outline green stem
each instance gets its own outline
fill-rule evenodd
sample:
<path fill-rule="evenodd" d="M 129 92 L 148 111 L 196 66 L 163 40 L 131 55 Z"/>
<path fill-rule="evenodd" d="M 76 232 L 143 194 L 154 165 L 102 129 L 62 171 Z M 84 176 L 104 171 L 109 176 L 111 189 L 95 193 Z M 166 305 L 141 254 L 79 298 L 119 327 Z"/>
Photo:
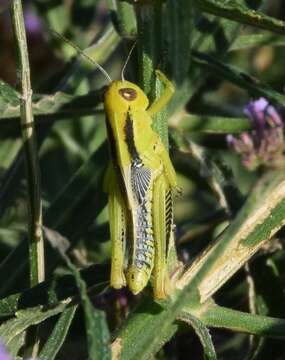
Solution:
<path fill-rule="evenodd" d="M 247 131 L 252 129 L 251 121 L 244 117 L 235 117 L 237 118 L 229 117 L 211 116 L 205 115 L 201 115 L 187 114 L 181 117 L 183 118 L 179 122 L 179 128 L 184 130 L 193 132 L 194 131 L 213 134 L 227 134 L 240 133 L 244 131 Z"/>
<path fill-rule="evenodd" d="M 206 312 L 202 314 L 200 318 L 207 326 L 219 328 L 224 328 L 229 329 L 235 331 L 253 334 L 261 336 L 280 337 L 285 338 L 285 320 L 277 318 L 270 317 L 252 314 L 247 313 L 227 308 L 215 305 L 209 307 Z"/>
<path fill-rule="evenodd" d="M 26 166 L 28 189 L 29 223 L 29 233 L 30 273 L 30 284 L 33 286 L 44 280 L 44 248 L 42 232 L 42 207 L 40 181 L 39 166 L 37 154 L 36 138 L 34 128 L 34 122 L 32 108 L 32 92 L 30 80 L 30 74 L 26 34 L 21 0 L 13 0 L 11 7 L 12 18 L 19 64 L 19 70 L 21 81 L 21 102 L 20 106 L 22 135 L 24 147 Z"/>
<path fill-rule="evenodd" d="M 238 4 L 234 1 L 229 1 L 226 5 L 224 1 L 210 0 L 194 0 L 194 4 L 200 8 L 201 10 L 217 16 L 222 17 L 238 22 L 245 24 L 254 26 L 262 29 L 269 30 L 276 33 L 284 35 L 285 31 L 285 22 L 266 15 L 262 12 L 250 9 L 240 4 Z"/>

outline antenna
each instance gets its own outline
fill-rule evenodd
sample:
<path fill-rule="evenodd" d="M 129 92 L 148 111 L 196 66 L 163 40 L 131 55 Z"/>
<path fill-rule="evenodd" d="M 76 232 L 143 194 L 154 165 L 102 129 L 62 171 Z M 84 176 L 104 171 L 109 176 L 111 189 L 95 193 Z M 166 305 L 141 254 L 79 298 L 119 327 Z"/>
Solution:
<path fill-rule="evenodd" d="M 124 74 L 125 69 L 128 63 L 132 53 L 137 43 L 137 39 L 133 44 L 131 48 L 124 64 L 121 72 L 121 77 L 122 81 L 125 81 Z"/>
<path fill-rule="evenodd" d="M 56 31 L 53 29 L 49 29 L 50 33 L 51 32 L 59 38 L 64 41 L 69 45 L 75 49 L 85 60 L 87 60 L 97 67 L 105 77 L 108 81 L 110 83 L 113 81 L 105 69 L 98 63 L 94 60 L 81 49 L 75 44 L 61 34 Z"/>

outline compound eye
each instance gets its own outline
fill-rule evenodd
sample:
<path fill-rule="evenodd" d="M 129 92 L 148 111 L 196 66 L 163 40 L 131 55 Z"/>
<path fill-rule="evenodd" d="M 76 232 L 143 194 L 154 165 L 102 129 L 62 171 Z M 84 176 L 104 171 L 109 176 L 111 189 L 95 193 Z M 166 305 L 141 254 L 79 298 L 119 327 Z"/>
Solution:
<path fill-rule="evenodd" d="M 132 101 L 136 99 L 137 97 L 137 93 L 135 89 L 129 88 L 121 88 L 123 89 L 119 89 L 119 92 L 122 97 L 126 100 L 128 101 Z"/>

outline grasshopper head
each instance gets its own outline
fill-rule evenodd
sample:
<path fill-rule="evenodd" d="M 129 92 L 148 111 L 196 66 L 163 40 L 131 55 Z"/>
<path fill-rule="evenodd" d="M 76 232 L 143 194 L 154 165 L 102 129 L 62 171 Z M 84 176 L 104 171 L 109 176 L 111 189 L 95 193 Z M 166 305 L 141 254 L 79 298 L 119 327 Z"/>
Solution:
<path fill-rule="evenodd" d="M 144 93 L 137 85 L 131 82 L 125 81 L 114 81 L 108 88 L 105 94 L 105 105 L 107 108 L 116 112 L 127 112 L 130 107 L 133 110 L 144 110 L 148 107 L 149 103 L 147 96 Z"/>

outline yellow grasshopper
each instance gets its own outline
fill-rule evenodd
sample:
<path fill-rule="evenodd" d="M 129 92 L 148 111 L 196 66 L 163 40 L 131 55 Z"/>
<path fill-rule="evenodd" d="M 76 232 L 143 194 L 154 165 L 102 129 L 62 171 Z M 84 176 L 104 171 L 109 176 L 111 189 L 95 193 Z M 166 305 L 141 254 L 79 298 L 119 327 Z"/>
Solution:
<path fill-rule="evenodd" d="M 176 174 L 167 151 L 158 135 L 152 128 L 152 117 L 166 106 L 174 92 L 174 88 L 171 82 L 157 69 L 156 74 L 165 87 L 164 94 L 150 106 L 147 96 L 136 84 L 124 80 L 123 73 L 130 56 L 130 52 L 122 71 L 122 81 L 112 81 L 105 69 L 74 44 L 55 31 L 51 31 L 79 51 L 77 52 L 96 65 L 110 83 L 104 95 L 104 105 L 106 116 L 106 123 L 111 159 L 104 181 L 104 188 L 109 196 L 109 218 L 112 247 L 111 262 L 111 276 L 110 285 L 117 289 L 127 285 L 132 293 L 136 294 L 143 290 L 153 274 L 154 298 L 163 299 L 168 295 L 170 283 L 167 265 L 170 243 L 173 239 L 173 194 L 176 187 Z"/>
<path fill-rule="evenodd" d="M 173 190 L 177 187 L 176 174 L 168 154 L 159 136 L 152 128 L 152 117 L 168 103 L 174 91 L 173 85 L 160 71 L 156 71 L 156 75 L 165 84 L 165 91 L 159 99 L 149 106 L 149 100 L 143 91 L 135 84 L 124 80 L 111 82 L 105 94 L 104 102 L 107 130 L 110 147 L 111 161 L 105 177 L 104 186 L 109 195 L 109 217 L 112 246 L 111 269 L 111 286 L 117 289 L 127 285 L 134 294 L 139 293 L 147 284 L 153 273 L 153 285 L 155 298 L 165 298 L 169 290 L 169 277 L 167 267 L 168 248 L 173 229 Z M 128 256 L 126 268 L 125 264 L 127 252 Z"/>

